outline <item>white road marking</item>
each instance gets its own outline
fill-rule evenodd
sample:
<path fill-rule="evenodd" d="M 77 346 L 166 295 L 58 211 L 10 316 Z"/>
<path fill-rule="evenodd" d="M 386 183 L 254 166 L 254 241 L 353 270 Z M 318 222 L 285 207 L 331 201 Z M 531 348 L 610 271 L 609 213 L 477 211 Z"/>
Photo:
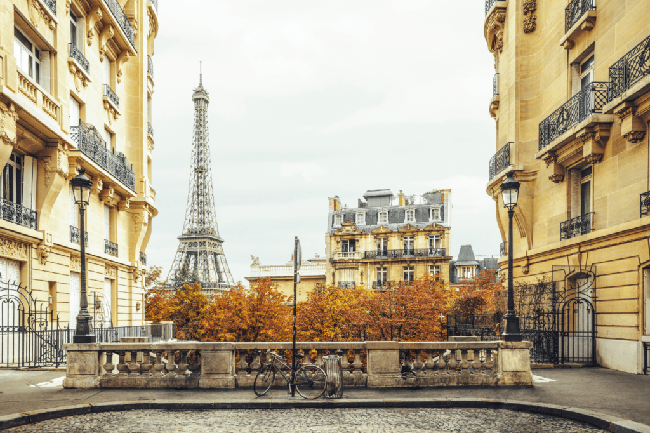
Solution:
<path fill-rule="evenodd" d="M 532 375 L 533 382 L 536 383 L 540 383 L 555 382 L 556 380 L 540 376 Z"/>
<path fill-rule="evenodd" d="M 47 382 L 43 382 L 35 385 L 30 385 L 30 387 L 37 387 L 42 388 L 57 387 L 62 386 L 62 383 L 65 378 L 65 376 L 61 376 L 63 377 L 56 378 L 51 381 Z"/>

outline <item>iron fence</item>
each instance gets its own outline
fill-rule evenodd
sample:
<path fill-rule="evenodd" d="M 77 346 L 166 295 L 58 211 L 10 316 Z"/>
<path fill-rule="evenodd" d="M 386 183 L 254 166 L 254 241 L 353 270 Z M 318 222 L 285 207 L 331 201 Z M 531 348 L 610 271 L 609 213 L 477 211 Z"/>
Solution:
<path fill-rule="evenodd" d="M 493 96 L 498 96 L 499 94 L 499 73 L 495 73 L 493 80 Z"/>
<path fill-rule="evenodd" d="M 595 10 L 596 8 L 593 0 L 572 0 L 569 4 L 565 9 L 565 33 L 569 31 L 573 25 L 575 25 L 579 21 L 582 16 L 590 10 Z"/>
<path fill-rule="evenodd" d="M 383 281 L 379 280 L 381 281 L 373 281 L 372 286 L 373 289 L 378 290 L 384 290 L 389 288 L 390 286 L 390 282 L 385 280 Z"/>
<path fill-rule="evenodd" d="M 644 358 L 644 366 L 643 370 L 646 375 L 650 372 L 650 343 L 648 342 L 644 342 L 643 344 Z"/>
<path fill-rule="evenodd" d="M 421 249 L 405 248 L 400 249 L 364 251 L 364 259 L 374 260 L 381 259 L 417 258 L 434 257 L 442 257 L 446 255 L 446 248 L 425 248 Z"/>
<path fill-rule="evenodd" d="M 112 242 L 109 240 L 105 239 L 105 253 L 112 256 L 117 257 L 118 257 L 118 247 L 117 243 Z"/>
<path fill-rule="evenodd" d="M 650 36 L 648 36 L 609 68 L 609 73 L 608 102 L 611 101 L 627 90 L 644 77 L 650 74 Z"/>
<path fill-rule="evenodd" d="M 650 212 L 650 191 L 640 194 L 640 217 L 642 217 L 649 214 Z"/>
<path fill-rule="evenodd" d="M 108 98 L 111 103 L 117 108 L 119 109 L 119 98 L 117 95 L 108 84 L 104 84 L 103 86 L 104 92 L 104 96 Z"/>
<path fill-rule="evenodd" d="M 491 157 L 489 164 L 489 180 L 493 179 L 496 175 L 508 167 L 511 163 L 510 153 L 511 147 L 512 142 L 508 142 Z"/>
<path fill-rule="evenodd" d="M 30 229 L 37 230 L 37 212 L 21 205 L 22 204 L 14 203 L 5 199 L 0 199 L 0 211 L 2 219 L 8 222 L 14 223 Z"/>
<path fill-rule="evenodd" d="M 151 56 L 148 56 L 148 72 L 152 79 L 154 78 L 154 69 L 153 60 Z"/>
<path fill-rule="evenodd" d="M 74 226 L 70 225 L 70 242 L 73 243 L 80 244 L 80 233 L 78 228 Z M 85 245 L 87 248 L 88 244 L 88 232 L 86 231 L 84 233 Z"/>
<path fill-rule="evenodd" d="M 116 155 L 113 151 L 109 150 L 103 138 L 94 126 L 80 121 L 79 126 L 71 126 L 71 138 L 82 152 L 134 192 L 135 190 L 135 175 L 133 171 L 132 165 L 130 166 L 125 155 L 121 152 Z"/>
<path fill-rule="evenodd" d="M 494 314 L 451 314 L 446 316 L 446 323 L 447 337 L 462 336 L 480 336 L 482 341 L 500 340 L 501 322 L 503 317 L 501 313 Z"/>
<path fill-rule="evenodd" d="M 89 73 L 89 62 L 75 44 L 71 43 L 69 45 L 69 56 L 74 59 L 74 61 L 86 71 L 86 73 Z"/>
<path fill-rule="evenodd" d="M 485 3 L 485 15 L 487 15 L 489 11 L 497 0 L 486 0 Z"/>
<path fill-rule="evenodd" d="M 355 288 L 355 282 L 353 281 L 339 281 L 337 285 L 341 288 L 349 289 L 347 288 Z"/>
<path fill-rule="evenodd" d="M 134 30 L 122 8 L 117 0 L 104 0 L 104 2 L 112 14 L 116 21 L 118 25 L 122 30 L 125 34 L 128 40 L 135 51 L 135 39 L 134 41 L 135 34 Z"/>
<path fill-rule="evenodd" d="M 560 223 L 560 240 L 568 239 L 590 233 L 592 229 L 592 223 L 594 212 L 591 212 L 571 219 Z"/>
<path fill-rule="evenodd" d="M 600 112 L 607 101 L 607 91 L 608 83 L 604 82 L 592 82 L 566 102 L 540 123 L 539 128 L 539 139 L 538 150 L 542 150 L 546 146 L 569 129 L 584 120 L 593 113 Z"/>

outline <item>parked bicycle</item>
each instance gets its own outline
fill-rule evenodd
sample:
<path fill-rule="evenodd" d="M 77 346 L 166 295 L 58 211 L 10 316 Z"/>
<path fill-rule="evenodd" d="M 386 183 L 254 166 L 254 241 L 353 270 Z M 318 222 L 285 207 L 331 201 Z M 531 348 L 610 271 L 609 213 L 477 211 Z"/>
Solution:
<path fill-rule="evenodd" d="M 326 374 L 324 370 L 317 366 L 309 363 L 301 363 L 305 355 L 296 354 L 298 363 L 296 370 L 284 362 L 284 358 L 267 349 L 266 354 L 267 361 L 258 372 L 254 382 L 254 392 L 258 397 L 266 394 L 275 381 L 276 371 L 280 373 L 281 377 L 286 381 L 289 386 L 289 392 L 291 392 L 291 387 L 292 377 L 295 377 L 295 384 L 296 390 L 304 399 L 316 399 L 323 395 L 326 385 Z M 260 356 L 262 351 L 258 350 Z"/>

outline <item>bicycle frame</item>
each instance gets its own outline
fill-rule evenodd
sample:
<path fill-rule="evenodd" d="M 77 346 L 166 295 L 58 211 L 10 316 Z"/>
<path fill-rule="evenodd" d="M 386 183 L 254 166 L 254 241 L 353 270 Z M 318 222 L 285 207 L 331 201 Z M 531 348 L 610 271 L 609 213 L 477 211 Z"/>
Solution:
<path fill-rule="evenodd" d="M 280 356 L 272 352 L 268 352 L 266 353 L 272 357 L 271 361 L 267 361 L 266 365 L 272 365 L 279 372 L 282 377 L 287 383 L 289 387 L 289 391 L 291 391 L 292 381 L 293 383 L 292 376 L 295 377 L 295 375 L 303 370 L 303 363 L 298 363 L 295 371 L 289 365 L 284 362 Z M 276 363 L 280 365 L 290 371 L 291 371 L 290 377 L 287 377 L 282 369 L 277 366 Z M 306 380 L 310 380 L 308 377 L 304 376 Z"/>

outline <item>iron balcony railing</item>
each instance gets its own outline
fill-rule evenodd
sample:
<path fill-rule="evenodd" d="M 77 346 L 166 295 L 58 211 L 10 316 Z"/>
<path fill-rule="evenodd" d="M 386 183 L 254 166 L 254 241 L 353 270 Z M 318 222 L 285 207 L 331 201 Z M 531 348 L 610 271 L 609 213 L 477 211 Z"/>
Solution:
<path fill-rule="evenodd" d="M 105 253 L 112 256 L 117 257 L 118 257 L 118 247 L 117 243 L 112 242 L 109 240 L 105 239 Z"/>
<path fill-rule="evenodd" d="M 158 11 L 158 0 L 151 0 L 152 4 L 153 4 L 156 11 L 157 13 Z"/>
<path fill-rule="evenodd" d="M 650 191 L 640 194 L 640 217 L 646 216 L 646 215 L 650 214 Z"/>
<path fill-rule="evenodd" d="M 80 66 L 89 74 L 89 62 L 75 44 L 69 43 L 69 56 L 74 59 L 76 63 Z"/>
<path fill-rule="evenodd" d="M 648 36 L 609 68 L 609 73 L 608 102 L 617 97 L 627 90 L 644 77 L 650 74 L 650 36 Z"/>
<path fill-rule="evenodd" d="M 5 199 L 0 199 L 0 211 L 2 219 L 8 222 L 14 223 L 30 229 L 37 230 L 37 212 L 31 209 Z"/>
<path fill-rule="evenodd" d="M 140 252 L 140 261 L 145 267 L 147 264 L 147 257 L 145 253 L 141 251 Z"/>
<path fill-rule="evenodd" d="M 511 165 L 510 154 L 510 150 L 512 142 L 508 142 L 491 157 L 489 164 L 489 178 L 490 180 L 496 176 L 499 173 Z"/>
<path fill-rule="evenodd" d="M 113 15 L 119 26 L 125 34 L 130 43 L 135 51 L 135 45 L 134 36 L 135 32 L 126 15 L 117 0 L 104 0 L 104 2 Z"/>
<path fill-rule="evenodd" d="M 495 73 L 493 80 L 493 96 L 498 96 L 499 94 L 499 73 Z"/>
<path fill-rule="evenodd" d="M 373 281 L 372 286 L 373 289 L 378 290 L 384 290 L 388 288 L 389 288 L 389 281 L 383 280 L 385 281 Z"/>
<path fill-rule="evenodd" d="M 94 126 L 80 121 L 79 126 L 71 126 L 71 138 L 77 144 L 77 148 L 134 192 L 135 190 L 135 175 L 125 155 L 121 152 L 116 155 L 113 149 L 112 153 L 108 148 L 102 137 Z"/>
<path fill-rule="evenodd" d="M 154 130 L 150 122 L 147 122 L 147 126 L 148 128 L 147 130 L 149 135 L 154 136 Z"/>
<path fill-rule="evenodd" d="M 594 212 L 591 212 L 571 219 L 560 223 L 560 240 L 568 239 L 590 233 L 592 230 L 592 223 Z"/>
<path fill-rule="evenodd" d="M 601 112 L 603 107 L 607 101 L 607 91 L 608 83 L 604 82 L 592 82 L 566 102 L 540 123 L 539 128 L 539 138 L 538 149 L 541 150 L 555 139 L 572 127 L 589 117 L 592 113 Z"/>
<path fill-rule="evenodd" d="M 119 98 L 117 95 L 111 88 L 108 84 L 104 84 L 104 96 L 107 97 L 114 106 L 119 109 Z"/>
<path fill-rule="evenodd" d="M 507 249 L 507 242 L 504 242 L 500 244 L 500 256 L 502 257 L 507 255 L 508 254 Z"/>
<path fill-rule="evenodd" d="M 54 15 L 56 16 L 56 0 L 42 0 L 43 2 Z"/>
<path fill-rule="evenodd" d="M 499 0 L 486 0 L 485 3 L 485 15 L 487 15 L 492 6 L 498 1 L 501 1 Z"/>
<path fill-rule="evenodd" d="M 80 235 L 78 227 L 72 226 L 71 224 L 70 229 L 70 242 L 73 243 L 80 244 Z M 85 246 L 88 246 L 88 231 L 84 232 Z"/>
<path fill-rule="evenodd" d="M 339 281 L 338 283 L 338 287 L 347 289 L 351 288 L 355 288 L 355 282 L 353 281 Z"/>
<path fill-rule="evenodd" d="M 565 33 L 569 31 L 573 25 L 575 25 L 579 21 L 582 16 L 590 10 L 595 10 L 596 8 L 593 0 L 572 0 L 569 4 L 565 9 Z"/>
<path fill-rule="evenodd" d="M 403 249 L 366 251 L 364 254 L 364 259 L 374 260 L 379 259 L 388 259 L 411 258 L 441 257 L 446 255 L 446 248 L 424 248 L 420 249 L 406 248 L 401 248 Z"/>
<path fill-rule="evenodd" d="M 151 56 L 148 56 L 148 72 L 151 77 L 154 78 L 154 71 L 153 60 Z"/>

